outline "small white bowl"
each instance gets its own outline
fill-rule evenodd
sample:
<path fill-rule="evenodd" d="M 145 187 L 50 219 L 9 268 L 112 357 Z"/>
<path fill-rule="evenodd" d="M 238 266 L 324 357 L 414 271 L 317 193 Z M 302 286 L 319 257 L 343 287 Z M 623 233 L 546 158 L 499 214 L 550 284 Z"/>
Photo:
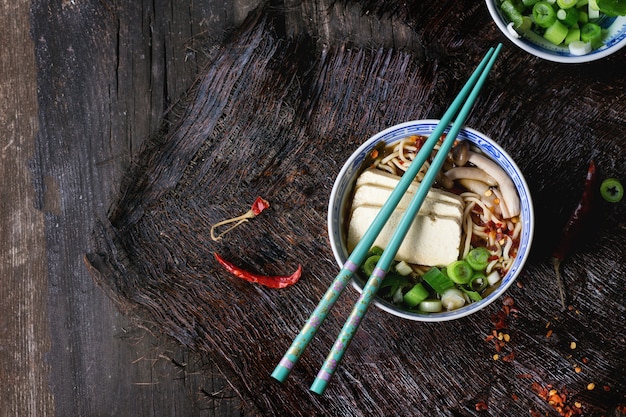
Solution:
<path fill-rule="evenodd" d="M 506 152 L 495 142 L 481 133 L 465 126 L 459 133 L 458 138 L 468 140 L 501 166 L 512 178 L 521 200 L 521 218 L 523 226 L 518 253 L 512 266 L 497 289 L 481 301 L 472 303 L 456 310 L 438 313 L 428 314 L 405 310 L 376 296 L 374 304 L 378 307 L 401 318 L 419 321 L 443 321 L 457 319 L 481 310 L 503 294 L 519 275 L 528 257 L 534 233 L 534 217 L 532 201 L 526 181 L 516 164 Z M 351 201 L 353 186 L 361 170 L 362 163 L 381 140 L 389 145 L 411 135 L 428 136 L 438 124 L 439 120 L 416 120 L 396 125 L 376 134 L 365 142 L 350 156 L 338 175 L 331 192 L 328 210 L 328 232 L 333 253 L 339 266 L 343 266 L 349 255 L 346 246 L 344 215 Z M 351 283 L 361 293 L 363 284 L 356 277 Z"/>
<path fill-rule="evenodd" d="M 494 22 L 507 38 L 520 48 L 533 55 L 550 61 L 562 63 L 584 63 L 600 59 L 610 55 L 616 52 L 626 45 L 626 16 L 610 17 L 603 16 L 597 23 L 607 32 L 603 46 L 584 55 L 575 55 L 571 54 L 568 47 L 554 45 L 539 35 L 531 31 L 518 38 L 507 29 L 508 23 L 502 12 L 496 3 L 499 0 L 486 0 L 486 4 Z"/>

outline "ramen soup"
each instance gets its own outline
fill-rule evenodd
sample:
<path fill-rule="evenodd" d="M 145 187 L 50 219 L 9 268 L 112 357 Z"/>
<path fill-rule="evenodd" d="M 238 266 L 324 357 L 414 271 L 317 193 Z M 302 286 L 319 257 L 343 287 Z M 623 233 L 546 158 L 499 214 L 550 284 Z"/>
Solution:
<path fill-rule="evenodd" d="M 435 313 L 457 309 L 484 298 L 497 287 L 513 263 L 517 253 L 522 225 L 520 218 L 520 199 L 512 180 L 500 166 L 466 141 L 457 141 L 450 152 L 432 188 L 427 195 L 390 268 L 377 295 L 395 305 L 417 312 Z M 351 206 L 348 211 L 347 248 L 351 252 L 362 237 L 425 141 L 427 137 L 411 136 L 383 149 L 375 149 L 368 159 L 369 163 L 356 180 Z M 430 159 L 423 166 L 376 240 L 361 268 L 362 275 L 369 277 L 424 176 L 435 153 L 439 148 L 437 144 Z"/>

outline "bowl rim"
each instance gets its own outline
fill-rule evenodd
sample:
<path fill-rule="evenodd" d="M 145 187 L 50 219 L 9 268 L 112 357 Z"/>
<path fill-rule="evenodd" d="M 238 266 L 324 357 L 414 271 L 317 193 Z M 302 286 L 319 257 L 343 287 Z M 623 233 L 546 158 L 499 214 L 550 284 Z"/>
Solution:
<path fill-rule="evenodd" d="M 504 35 L 517 46 L 530 54 L 549 61 L 560 63 L 567 63 L 574 64 L 591 62 L 608 56 L 618 51 L 626 45 L 626 34 L 616 43 L 604 49 L 579 56 L 571 55 L 560 55 L 547 52 L 530 40 L 524 37 L 518 38 L 512 35 L 507 29 L 507 25 L 500 12 L 497 8 L 493 0 L 485 0 L 489 12 L 493 20 Z M 626 19 L 624 16 L 618 16 L 619 20 Z"/>
<path fill-rule="evenodd" d="M 511 167 L 517 174 L 519 183 L 524 191 L 526 199 L 521 203 L 528 208 L 528 218 L 523 221 L 528 223 L 526 250 L 518 262 L 518 268 L 514 271 L 514 275 L 506 282 L 502 282 L 498 289 L 491 296 L 460 309 L 436 314 L 426 314 L 414 312 L 403 311 L 378 297 L 374 297 L 373 304 L 392 315 L 414 321 L 431 322 L 439 322 L 459 319 L 479 311 L 486 307 L 502 295 L 513 283 L 522 271 L 530 253 L 533 240 L 535 222 L 532 198 L 530 194 L 530 190 L 520 169 L 508 153 L 492 139 L 484 134 L 470 127 L 463 126 L 458 135 L 464 137 L 473 136 L 478 137 L 486 142 L 500 153 Z M 425 125 L 437 125 L 440 119 L 420 119 L 396 124 L 377 133 L 370 137 L 364 142 L 348 157 L 337 176 L 332 188 L 328 205 L 327 216 L 328 233 L 332 251 L 338 266 L 342 267 L 346 260 L 340 255 L 345 252 L 343 247 L 338 247 L 334 237 L 336 233 L 339 237 L 342 230 L 336 230 L 333 218 L 335 202 L 342 206 L 345 201 L 339 194 L 339 189 L 342 181 L 350 171 L 355 169 L 354 165 L 358 157 L 363 155 L 372 145 L 391 133 L 410 127 Z M 354 276 L 351 280 L 353 286 L 360 294 L 363 290 Z"/>

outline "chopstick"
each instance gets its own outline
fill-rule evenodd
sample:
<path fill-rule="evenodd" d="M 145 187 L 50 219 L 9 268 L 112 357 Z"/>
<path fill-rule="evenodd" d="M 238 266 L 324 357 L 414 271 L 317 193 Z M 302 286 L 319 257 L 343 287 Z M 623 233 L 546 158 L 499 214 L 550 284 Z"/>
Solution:
<path fill-rule="evenodd" d="M 328 313 L 343 291 L 353 274 L 357 271 L 377 237 L 415 177 L 455 115 L 459 113 L 404 214 L 389 243 L 383 252 L 375 268 L 323 365 L 310 389 L 317 394 L 323 394 L 333 374 L 372 301 L 413 221 L 433 183 L 437 174 L 469 113 L 484 82 L 503 45 L 499 44 L 496 48 L 491 47 L 428 138 L 420 151 L 398 183 L 364 235 L 358 243 L 319 303 L 273 372 L 272 377 L 283 383 L 306 348 L 325 319 Z"/>

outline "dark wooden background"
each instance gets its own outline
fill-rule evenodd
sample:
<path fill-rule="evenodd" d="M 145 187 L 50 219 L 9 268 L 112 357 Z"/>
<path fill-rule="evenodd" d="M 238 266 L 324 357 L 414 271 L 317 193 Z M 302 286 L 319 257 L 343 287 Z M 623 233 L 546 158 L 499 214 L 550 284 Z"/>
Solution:
<path fill-rule="evenodd" d="M 257 333 L 244 325 L 258 323 L 264 311 L 278 312 L 264 305 L 243 319 L 242 333 L 230 336 L 218 327 L 214 344 L 180 343 L 154 317 L 110 301 L 111 287 L 98 288 L 82 259 L 93 247 L 93 231 L 117 198 L 125 172 L 137 165 L 142 145 L 178 119 L 178 102 L 194 102 L 187 93 L 227 49 L 219 48 L 255 7 L 257 2 L 67 0 L 6 2 L 0 10 L 0 111 L 2 171 L 0 298 L 0 415 L 112 416 L 117 415 L 156 416 L 329 415 L 483 415 L 473 405 L 483 400 L 491 404 L 491 416 L 508 409 L 513 415 L 529 415 L 531 409 L 550 416 L 559 414 L 531 390 L 531 381 L 569 391 L 568 405 L 581 400 L 588 415 L 613 415 L 626 394 L 624 312 L 625 269 L 624 256 L 624 205 L 602 206 L 592 224 L 597 232 L 572 255 L 565 273 L 575 298 L 572 312 L 560 313 L 547 258 L 549 249 L 579 195 L 586 165 L 591 156 L 601 163 L 601 174 L 624 178 L 626 60 L 623 52 L 599 64 L 564 66 L 535 59 L 514 48 L 495 28 L 482 1 L 448 2 L 426 6 L 421 3 L 341 2 L 284 1 L 271 4 L 285 13 L 285 34 L 312 33 L 314 51 L 330 50 L 335 59 L 366 51 L 373 57 L 381 47 L 405 51 L 408 62 L 421 70 L 406 86 L 420 101 L 395 107 L 392 100 L 371 104 L 352 99 L 368 110 L 371 124 L 362 127 L 364 137 L 406 115 L 437 118 L 486 46 L 501 40 L 506 47 L 490 88 L 480 101 L 492 111 L 476 113 L 469 124 L 489 133 L 499 129 L 510 134 L 501 140 L 525 171 L 539 212 L 536 244 L 530 265 L 510 295 L 522 302 L 521 315 L 512 331 L 518 359 L 513 365 L 492 361 L 493 347 L 482 340 L 490 331 L 489 317 L 502 306 L 497 302 L 476 320 L 464 320 L 472 338 L 452 344 L 458 355 L 470 346 L 473 359 L 459 359 L 414 348 L 411 336 L 417 327 L 428 331 L 416 339 L 427 345 L 457 331 L 452 323 L 441 328 L 396 322 L 373 309 L 326 398 L 317 399 L 306 391 L 349 306 L 341 307 L 314 349 L 283 387 L 266 378 L 323 291 L 335 266 L 322 237 L 305 247 L 322 253 L 297 253 L 309 271 L 291 298 L 267 292 L 287 327 L 271 338 L 262 337 L 265 354 L 244 351 L 239 345 Z M 277 207 L 288 208 L 289 224 L 309 225 L 324 233 L 324 196 L 331 184 L 325 184 L 313 193 L 315 204 L 300 213 L 277 193 Z M 331 178 L 361 138 L 349 135 L 354 126 L 334 126 L 341 143 L 334 146 L 329 167 L 312 185 Z M 475 375 L 464 392 L 449 391 L 456 383 L 437 385 L 460 365 L 461 376 Z M 244 198 L 224 197 L 213 218 L 246 203 Z M 247 296 L 255 291 L 236 282 L 233 287 Z M 240 329 L 227 314 L 222 325 Z M 611 307 L 612 311 L 593 311 L 593 304 Z M 324 47 L 343 44 L 342 53 Z M 584 389 L 589 381 L 598 385 L 592 392 Z M 260 266 L 270 261 L 247 256 Z M 580 345 L 574 351 L 568 347 L 573 339 Z M 428 364 L 441 372 L 432 377 Z M 415 365 L 415 358 L 424 358 L 424 366 Z M 417 379 L 401 379 L 413 371 Z M 321 98 L 333 97 L 323 88 Z M 399 98 L 407 93 L 395 86 Z"/>

